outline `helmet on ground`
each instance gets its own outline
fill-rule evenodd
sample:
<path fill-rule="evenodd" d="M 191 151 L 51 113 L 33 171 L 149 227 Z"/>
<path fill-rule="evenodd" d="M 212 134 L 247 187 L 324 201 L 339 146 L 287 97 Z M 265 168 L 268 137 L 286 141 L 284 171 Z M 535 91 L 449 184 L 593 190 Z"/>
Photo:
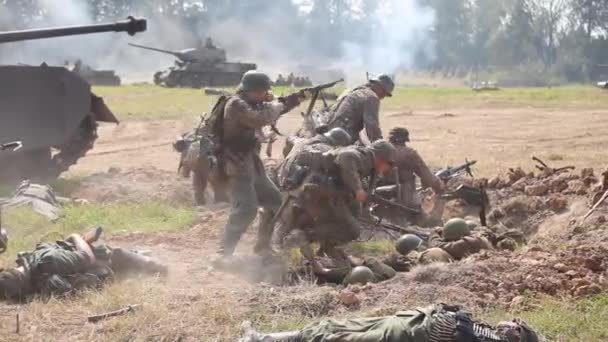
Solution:
<path fill-rule="evenodd" d="M 268 75 L 264 73 L 254 70 L 250 70 L 245 73 L 242 78 L 239 87 L 240 91 L 267 91 L 271 89 L 271 81 Z"/>
<path fill-rule="evenodd" d="M 391 77 L 385 74 L 381 74 L 369 80 L 372 83 L 378 84 L 382 87 L 389 97 L 392 96 L 395 86 L 394 82 Z"/>
<path fill-rule="evenodd" d="M 8 235 L 5 229 L 0 228 L 0 254 L 4 252 L 5 252 L 8 247 Z"/>
<path fill-rule="evenodd" d="M 445 241 L 455 241 L 461 239 L 461 238 L 470 234 L 470 229 L 465 220 L 458 218 L 453 218 L 446 222 L 443 228 L 443 237 Z"/>
<path fill-rule="evenodd" d="M 377 140 L 371 144 L 371 149 L 374 153 L 375 157 L 382 159 L 392 165 L 395 161 L 396 153 L 396 149 L 392 144 L 385 140 Z"/>
<path fill-rule="evenodd" d="M 403 144 L 410 141 L 409 135 L 409 131 L 405 128 L 401 127 L 396 127 L 392 129 L 391 129 L 389 133 L 389 141 L 393 144 Z"/>
<path fill-rule="evenodd" d="M 398 252 L 403 255 L 407 255 L 418 248 L 422 243 L 422 239 L 415 235 L 411 234 L 405 234 L 398 239 L 395 244 L 395 247 Z"/>
<path fill-rule="evenodd" d="M 359 284 L 364 285 L 368 283 L 373 281 L 375 277 L 371 269 L 365 266 L 358 266 L 353 268 L 349 274 L 346 278 L 344 282 L 348 285 Z"/>
<path fill-rule="evenodd" d="M 503 239 L 498 242 L 497 247 L 500 250 L 505 250 L 514 251 L 516 250 L 518 245 L 516 241 L 513 239 L 508 237 Z"/>
<path fill-rule="evenodd" d="M 350 135 L 347 131 L 342 128 L 338 127 L 337 127 L 330 130 L 324 134 L 331 142 L 333 146 L 347 146 L 351 144 L 352 139 Z"/>

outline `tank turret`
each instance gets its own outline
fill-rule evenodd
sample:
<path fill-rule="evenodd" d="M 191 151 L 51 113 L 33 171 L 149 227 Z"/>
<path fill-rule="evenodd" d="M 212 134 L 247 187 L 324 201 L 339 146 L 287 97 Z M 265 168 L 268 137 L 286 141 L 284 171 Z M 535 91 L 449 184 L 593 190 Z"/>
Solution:
<path fill-rule="evenodd" d="M 175 51 L 146 46 L 137 44 L 129 43 L 130 46 L 138 48 L 157 52 L 172 55 L 178 59 L 175 66 L 163 71 L 156 72 L 154 76 L 154 83 L 158 85 L 169 87 L 191 87 L 195 88 L 210 87 L 219 87 L 234 86 L 238 84 L 242 76 L 246 71 L 253 70 L 257 68 L 256 64 L 250 63 L 237 63 L 227 62 L 227 59 L 225 50 L 215 45 L 209 37 L 205 43 L 196 48 L 188 49 L 179 51 Z"/>

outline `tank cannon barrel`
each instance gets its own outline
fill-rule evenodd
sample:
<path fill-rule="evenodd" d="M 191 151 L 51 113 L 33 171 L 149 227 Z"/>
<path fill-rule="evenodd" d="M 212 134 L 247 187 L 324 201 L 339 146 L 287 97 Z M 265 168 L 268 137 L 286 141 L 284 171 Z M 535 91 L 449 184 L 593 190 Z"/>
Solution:
<path fill-rule="evenodd" d="M 184 62 L 191 62 L 195 61 L 194 59 L 190 58 L 182 53 L 180 52 L 163 49 L 156 48 L 132 43 L 128 43 L 128 45 L 134 47 L 147 50 L 155 51 L 160 53 L 169 54 L 174 56 Z"/>
<path fill-rule="evenodd" d="M 147 19 L 135 18 L 131 16 L 124 20 L 111 23 L 76 26 L 71 26 L 55 28 L 36 29 L 16 31 L 12 31 L 0 33 L 0 43 L 5 43 L 30 40 L 57 37 L 105 32 L 126 32 L 130 35 L 146 31 L 147 27 Z"/>

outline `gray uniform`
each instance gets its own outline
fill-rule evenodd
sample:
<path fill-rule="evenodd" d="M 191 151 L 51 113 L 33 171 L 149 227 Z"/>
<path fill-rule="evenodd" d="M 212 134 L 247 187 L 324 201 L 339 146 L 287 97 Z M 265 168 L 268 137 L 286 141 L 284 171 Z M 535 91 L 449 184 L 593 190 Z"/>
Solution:
<path fill-rule="evenodd" d="M 225 227 L 224 236 L 220 250 L 223 255 L 231 255 L 242 235 L 255 218 L 259 207 L 274 211 L 281 205 L 281 195 L 278 189 L 268 178 L 265 172 L 257 149 L 259 145 L 256 136 L 256 131 L 276 121 L 281 114 L 291 109 L 278 102 L 255 104 L 248 103 L 241 94 L 232 97 L 227 101 L 224 113 L 222 161 L 227 180 L 228 191 L 231 203 L 231 209 L 228 221 Z M 268 231 L 272 232 L 272 228 L 260 227 L 259 231 L 267 235 Z"/>
<path fill-rule="evenodd" d="M 333 109 L 334 115 L 329 124 L 329 128 L 340 127 L 344 129 L 351 135 L 353 144 L 358 140 L 360 132 L 365 128 L 368 139 L 372 142 L 382 138 L 382 132 L 379 123 L 379 119 L 380 99 L 372 89 L 368 86 L 362 86 L 349 91 L 341 96 Z"/>

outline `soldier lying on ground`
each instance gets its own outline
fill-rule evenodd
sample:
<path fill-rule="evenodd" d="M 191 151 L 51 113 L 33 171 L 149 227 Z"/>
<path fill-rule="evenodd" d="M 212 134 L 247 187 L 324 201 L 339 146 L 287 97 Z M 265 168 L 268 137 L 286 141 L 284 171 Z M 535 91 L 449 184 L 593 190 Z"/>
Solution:
<path fill-rule="evenodd" d="M 341 320 L 327 319 L 315 322 L 298 331 L 265 334 L 255 331 L 252 327 L 250 322 L 245 322 L 241 325 L 244 334 L 239 342 L 295 342 L 318 341 L 379 342 L 451 342 L 470 341 L 489 342 L 493 341 L 516 342 L 539 342 L 538 336 L 525 322 L 517 319 L 501 322 L 494 326 L 473 319 L 472 315 L 455 306 L 440 304 L 407 311 L 402 311 L 390 316 Z"/>
<path fill-rule="evenodd" d="M 333 116 L 329 123 L 329 128 L 341 127 L 347 131 L 351 136 L 353 144 L 359 140 L 360 132 L 365 128 L 368 141 L 373 142 L 382 138 L 382 133 L 379 122 L 379 118 L 380 100 L 391 96 L 395 86 L 393 81 L 388 75 L 381 75 L 372 79 L 367 84 L 355 88 L 346 92 L 338 99 L 336 104 L 331 109 Z"/>
<path fill-rule="evenodd" d="M 120 248 L 112 248 L 106 245 L 93 245 L 100 237 L 103 232 L 100 227 L 82 236 L 78 234 L 72 234 L 64 241 L 58 241 L 54 243 L 44 243 L 37 245 L 33 251 L 19 253 L 16 263 L 17 267 L 6 269 L 0 269 L 0 299 L 22 300 L 32 295 L 60 295 L 84 288 L 95 288 L 100 286 L 105 282 L 121 276 L 141 273 L 167 275 L 168 268 L 150 258 L 134 252 Z"/>
<path fill-rule="evenodd" d="M 323 256 L 318 256 L 310 263 L 312 274 L 314 274 L 319 283 L 328 283 L 348 285 L 351 284 L 361 284 L 381 282 L 393 278 L 397 272 L 407 272 L 415 265 L 415 261 L 407 257 L 408 254 L 418 248 L 423 241 L 415 235 L 404 235 L 394 244 L 398 253 L 391 253 L 382 258 L 367 257 L 362 259 L 350 256 L 346 257 L 338 253 L 333 254 L 329 253 Z M 308 243 L 301 240 L 305 238 L 300 231 L 295 231 L 288 238 L 290 246 L 296 247 L 298 239 L 302 243 Z"/>

